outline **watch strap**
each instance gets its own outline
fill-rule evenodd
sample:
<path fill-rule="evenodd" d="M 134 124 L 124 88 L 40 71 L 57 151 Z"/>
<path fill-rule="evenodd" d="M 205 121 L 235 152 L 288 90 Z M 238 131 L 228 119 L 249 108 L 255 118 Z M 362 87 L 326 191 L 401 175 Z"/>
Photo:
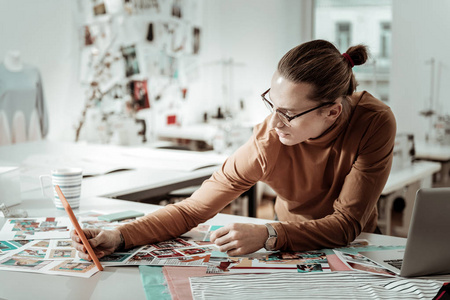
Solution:
<path fill-rule="evenodd" d="M 272 237 L 277 237 L 277 233 L 273 227 L 273 226 L 268 223 L 265 223 L 267 224 L 263 224 L 265 225 L 267 229 L 269 234 L 269 238 Z"/>

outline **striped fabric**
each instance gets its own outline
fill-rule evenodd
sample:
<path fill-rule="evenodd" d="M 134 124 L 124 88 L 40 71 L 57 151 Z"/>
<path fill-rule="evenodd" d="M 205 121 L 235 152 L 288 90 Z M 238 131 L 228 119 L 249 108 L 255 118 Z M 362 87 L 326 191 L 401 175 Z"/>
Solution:
<path fill-rule="evenodd" d="M 193 299 L 266 299 L 270 300 L 277 299 L 411 299 L 432 299 L 443 285 L 440 281 L 417 279 L 407 279 L 399 277 L 389 277 L 353 271 L 320 273 L 307 273 L 301 274 L 283 273 L 261 274 L 245 274 L 221 276 L 197 277 L 190 278 Z"/>

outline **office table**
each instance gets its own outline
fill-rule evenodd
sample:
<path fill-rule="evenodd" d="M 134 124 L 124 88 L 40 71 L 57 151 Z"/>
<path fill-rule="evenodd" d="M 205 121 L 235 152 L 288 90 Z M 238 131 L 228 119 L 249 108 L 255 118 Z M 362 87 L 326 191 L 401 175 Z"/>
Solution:
<path fill-rule="evenodd" d="M 6 271 L 0 271 L 0 298 L 13 299 L 66 299 L 145 299 L 144 292 L 141 281 L 138 267 L 122 266 L 120 267 L 106 267 L 104 271 L 96 274 L 89 278 L 81 278 Z M 75 213 L 85 211 L 100 211 L 108 213 L 126 210 L 137 210 L 147 213 L 157 210 L 161 206 L 135 202 L 97 197 L 91 198 L 82 198 L 80 208 L 75 210 Z M 51 200 L 45 200 L 39 195 L 25 197 L 22 203 L 15 208 L 27 209 L 30 217 L 56 216 L 66 216 L 64 211 L 55 209 Z M 265 224 L 268 220 L 221 214 L 218 215 L 206 223 L 224 225 L 235 222 L 246 222 L 258 224 Z M 367 239 L 375 244 L 384 245 L 405 245 L 406 240 L 401 238 L 363 233 L 358 237 Z M 5 219 L 0 217 L 0 226 L 3 226 Z"/>
<path fill-rule="evenodd" d="M 212 175 L 214 171 L 218 170 L 225 159 L 227 155 L 205 152 L 193 152 L 177 150 L 156 150 L 150 147 L 144 147 L 137 149 L 119 146 L 41 141 L 0 147 L 0 162 L 15 165 L 25 165 L 25 175 L 21 176 L 22 186 L 22 191 L 32 193 L 40 189 L 39 174 L 49 174 L 51 169 L 60 166 L 70 164 L 84 168 L 84 173 L 95 175 L 83 180 L 82 197 L 93 197 L 97 196 L 121 199 L 140 202 L 147 202 L 151 199 L 166 196 L 170 191 L 193 186 L 198 186 Z M 248 216 L 256 217 L 256 186 L 242 194 L 248 197 Z M 50 161 L 52 156 L 56 156 L 56 161 Z M 107 173 L 110 170 L 119 172 Z M 39 162 L 29 161 L 35 159 Z M 72 155 L 77 159 L 71 159 Z"/>
<path fill-rule="evenodd" d="M 211 176 L 219 167 L 226 157 L 208 153 L 197 154 L 180 151 L 161 150 L 153 154 L 154 149 L 148 148 L 141 148 L 151 154 L 145 157 L 141 156 L 132 157 L 127 160 L 129 153 L 120 151 L 127 151 L 127 147 L 122 147 L 103 145 L 95 145 L 40 141 L 41 142 L 26 143 L 0 147 L 0 162 L 5 162 L 9 164 L 21 165 L 25 173 L 21 177 L 23 192 L 33 192 L 40 189 L 39 174 L 49 174 L 51 169 L 59 166 L 70 165 L 83 168 L 84 176 L 86 173 L 94 175 L 83 179 L 82 197 L 102 196 L 116 198 L 126 195 L 126 199 L 132 201 L 144 201 L 150 198 L 164 195 L 173 190 L 194 185 L 198 185 Z M 186 154 L 189 160 L 185 167 L 172 164 L 167 160 L 167 167 L 164 166 L 164 158 L 158 159 L 157 154 L 162 156 L 168 153 L 181 161 Z M 55 162 L 50 161 L 51 156 L 55 156 Z M 109 171 L 118 171 L 112 173 L 102 174 Z M 160 165 L 152 167 L 152 163 Z M 72 156 L 77 158 L 70 160 Z M 33 159 L 38 161 L 29 161 Z"/>
<path fill-rule="evenodd" d="M 384 234 L 390 235 L 394 234 L 405 237 L 407 235 L 412 214 L 416 193 L 419 188 L 428 188 L 432 186 L 432 176 L 441 169 L 440 163 L 425 161 L 417 161 L 410 166 L 397 171 L 392 171 L 389 176 L 386 184 L 382 192 L 380 200 L 378 204 L 379 212 L 379 217 L 378 224 Z M 394 228 L 392 224 L 392 211 L 394 202 L 397 198 L 401 198 L 405 200 L 405 207 L 403 213 L 403 221 L 400 227 Z"/>
<path fill-rule="evenodd" d="M 440 172 L 435 174 L 437 175 L 434 178 L 433 186 L 438 187 L 450 187 L 450 145 L 443 145 L 432 143 L 418 142 L 415 147 L 416 151 L 415 159 L 424 160 L 438 162 L 441 164 L 441 168 Z"/>

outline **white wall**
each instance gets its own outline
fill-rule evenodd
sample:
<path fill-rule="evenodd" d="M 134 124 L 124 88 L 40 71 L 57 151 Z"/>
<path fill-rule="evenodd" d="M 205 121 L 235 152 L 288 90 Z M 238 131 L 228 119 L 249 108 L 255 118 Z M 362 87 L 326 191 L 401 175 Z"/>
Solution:
<path fill-rule="evenodd" d="M 198 98 L 203 103 L 203 107 L 214 102 L 219 102 L 222 96 L 221 75 L 220 67 L 211 63 L 232 58 L 234 62 L 240 64 L 233 68 L 234 106 L 241 99 L 245 100 L 246 114 L 256 121 L 261 121 L 267 115 L 266 108 L 262 105 L 259 95 L 269 87 L 271 78 L 279 60 L 289 49 L 305 41 L 311 28 L 303 25 L 306 19 L 312 17 L 308 12 L 311 1 L 281 0 L 206 0 L 203 5 L 204 14 L 202 38 L 203 92 Z"/>
<path fill-rule="evenodd" d="M 76 1 L 44 0 L 37 1 L 33 0 L 0 0 L 0 60 L 2 60 L 6 53 L 11 50 L 16 50 L 20 51 L 23 62 L 36 66 L 41 71 L 46 101 L 49 109 L 50 121 L 49 139 L 71 139 L 67 135 L 73 133 L 72 127 L 78 112 L 83 104 L 77 79 L 78 61 L 78 35 L 74 21 L 74 14 L 76 10 Z"/>
<path fill-rule="evenodd" d="M 425 64 L 427 60 L 434 57 L 436 61 L 436 67 L 434 100 L 435 104 L 434 109 L 442 113 L 450 114 L 450 102 L 447 98 L 450 93 L 450 58 L 449 54 L 450 48 L 450 0 L 438 0 L 428 1 L 416 0 L 402 1 L 398 0 L 393 2 L 392 54 L 391 85 L 390 95 L 391 105 L 396 116 L 399 132 L 414 132 L 418 138 L 423 138 L 429 128 L 428 123 L 424 117 L 420 116 L 418 112 L 428 107 L 428 103 L 430 92 L 430 65 Z M 436 78 L 440 72 L 440 83 Z"/>
<path fill-rule="evenodd" d="M 311 0 L 298 1 L 294 0 L 203 0 L 203 20 L 201 48 L 201 84 L 193 89 L 190 99 L 193 110 L 192 114 L 198 121 L 203 113 L 194 114 L 206 108 L 213 108 L 215 103 L 222 98 L 221 75 L 220 68 L 205 66 L 219 60 L 232 58 L 234 62 L 243 63 L 244 67 L 236 67 L 234 73 L 235 93 L 236 105 L 241 98 L 245 101 L 248 118 L 259 122 L 268 114 L 261 102 L 259 95 L 269 87 L 271 77 L 276 68 L 277 62 L 286 51 L 310 38 Z M 43 0 L 0 0 L 0 59 L 10 50 L 17 50 L 21 52 L 23 61 L 39 68 L 42 74 L 45 94 L 50 116 L 49 140 L 74 140 L 74 126 L 80 115 L 84 102 L 84 96 L 79 84 L 78 76 L 79 64 L 79 35 L 76 21 L 77 1 Z"/>

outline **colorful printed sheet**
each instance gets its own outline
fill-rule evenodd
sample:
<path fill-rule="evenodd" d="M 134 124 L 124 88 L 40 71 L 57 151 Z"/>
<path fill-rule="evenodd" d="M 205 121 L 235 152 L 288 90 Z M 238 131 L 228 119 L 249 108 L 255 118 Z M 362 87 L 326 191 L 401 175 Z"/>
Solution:
<path fill-rule="evenodd" d="M 21 240 L 31 240 L 54 239 L 62 239 L 70 237 L 70 231 L 73 227 L 68 217 L 48 217 L 46 218 L 25 218 L 7 219 L 0 232 L 0 240 L 4 241 Z"/>
<path fill-rule="evenodd" d="M 206 266 L 210 259 L 211 253 L 218 250 L 217 247 L 209 242 L 201 245 L 191 240 L 183 238 L 178 238 L 170 240 L 131 249 L 125 252 L 117 252 L 99 259 L 103 266 L 139 265 L 160 266 Z M 84 261 L 78 258 L 74 261 Z"/>
<path fill-rule="evenodd" d="M 331 272 L 331 270 L 325 253 L 320 251 L 309 251 L 307 252 L 259 252 L 242 257 L 211 257 L 210 262 L 208 266 L 207 273 L 263 273 L 286 272 L 302 273 L 317 272 Z"/>
<path fill-rule="evenodd" d="M 0 241 L 0 245 L 11 246 L 9 250 L 0 255 L 0 270 L 14 271 L 31 272 L 47 274 L 72 276 L 88 278 L 98 271 L 97 267 L 93 263 L 87 262 L 74 262 L 73 260 L 76 256 L 76 251 L 72 246 L 72 241 L 66 238 L 61 240 L 36 240 L 28 242 L 23 245 L 9 241 Z"/>
<path fill-rule="evenodd" d="M 396 274 L 389 270 L 381 266 L 359 253 L 355 254 L 342 251 L 334 250 L 334 251 L 339 259 L 352 270 L 378 274 L 382 275 L 391 276 L 396 276 Z"/>

